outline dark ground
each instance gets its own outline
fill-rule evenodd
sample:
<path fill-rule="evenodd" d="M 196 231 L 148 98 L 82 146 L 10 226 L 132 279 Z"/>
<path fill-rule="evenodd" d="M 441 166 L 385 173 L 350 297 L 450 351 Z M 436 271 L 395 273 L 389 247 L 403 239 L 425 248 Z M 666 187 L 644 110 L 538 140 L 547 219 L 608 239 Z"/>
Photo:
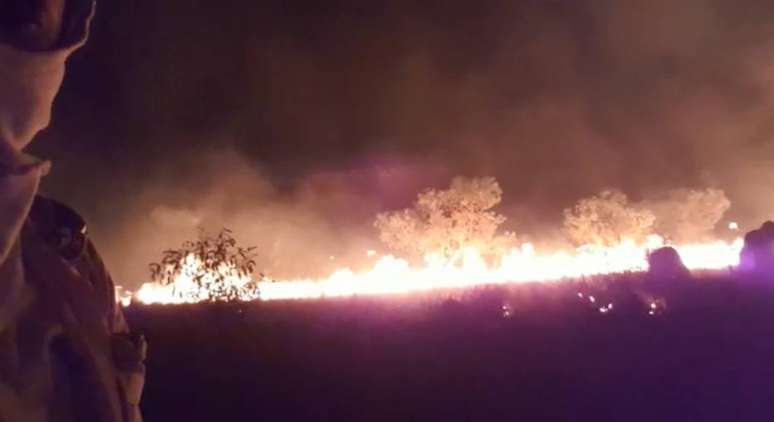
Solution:
<path fill-rule="evenodd" d="M 146 421 L 453 421 L 774 421 L 774 286 L 725 276 L 707 276 L 698 281 L 650 282 L 640 276 L 625 276 L 616 280 L 493 288 L 420 297 L 363 298 L 316 301 L 168 307 L 131 306 L 126 313 L 134 328 L 145 332 L 150 344 L 147 381 L 143 404 Z M 613 301 L 614 311 L 602 315 L 597 307 Z M 657 315 L 649 315 L 648 306 L 655 299 L 660 305 Z M 587 294 L 594 294 L 597 304 L 591 305 Z"/>

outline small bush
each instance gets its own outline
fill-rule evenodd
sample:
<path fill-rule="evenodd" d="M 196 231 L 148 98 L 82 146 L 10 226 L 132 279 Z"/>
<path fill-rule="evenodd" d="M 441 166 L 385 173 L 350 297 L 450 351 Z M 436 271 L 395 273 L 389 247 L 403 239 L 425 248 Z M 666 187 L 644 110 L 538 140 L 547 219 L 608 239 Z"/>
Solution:
<path fill-rule="evenodd" d="M 209 236 L 202 229 L 197 240 L 184 242 L 180 248 L 165 250 L 160 262 L 149 264 L 152 280 L 162 285 L 173 285 L 173 294 L 208 301 L 230 301 L 249 298 L 257 298 L 258 294 L 257 284 L 251 280 L 255 269 L 255 247 L 242 247 L 238 245 L 230 230 L 223 228 L 217 236 Z"/>

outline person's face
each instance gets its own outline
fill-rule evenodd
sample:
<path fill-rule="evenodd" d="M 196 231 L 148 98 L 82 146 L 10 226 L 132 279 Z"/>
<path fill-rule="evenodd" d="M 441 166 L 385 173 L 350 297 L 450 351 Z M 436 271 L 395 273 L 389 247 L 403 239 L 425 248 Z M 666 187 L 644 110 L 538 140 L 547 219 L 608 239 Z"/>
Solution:
<path fill-rule="evenodd" d="M 52 104 L 62 82 L 65 68 L 66 52 L 56 52 L 35 54 L 18 50 L 0 43 L 0 141 L 19 151 L 23 150 L 31 141 L 38 132 L 46 127 L 50 120 Z"/>
<path fill-rule="evenodd" d="M 64 55 L 60 52 L 52 51 L 60 38 L 65 10 L 65 0 L 0 0 L 0 141 L 7 148 L 19 151 L 26 147 L 38 131 L 46 127 L 50 119 L 51 105 L 62 81 L 64 70 Z"/>

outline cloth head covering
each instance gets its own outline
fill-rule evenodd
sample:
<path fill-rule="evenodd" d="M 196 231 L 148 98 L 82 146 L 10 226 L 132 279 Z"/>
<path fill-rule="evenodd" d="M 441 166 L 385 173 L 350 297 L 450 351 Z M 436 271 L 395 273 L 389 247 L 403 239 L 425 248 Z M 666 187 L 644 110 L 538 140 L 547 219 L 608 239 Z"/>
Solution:
<path fill-rule="evenodd" d="M 50 123 L 52 105 L 64 77 L 66 59 L 85 43 L 94 6 L 93 0 L 73 0 L 68 3 L 68 15 L 65 22 L 60 42 L 51 51 L 25 51 L 8 44 L 0 43 L 0 263 L 4 262 L 13 246 L 18 240 L 20 231 L 38 189 L 40 179 L 48 173 L 51 164 L 25 153 L 24 150 L 36 135 Z"/>

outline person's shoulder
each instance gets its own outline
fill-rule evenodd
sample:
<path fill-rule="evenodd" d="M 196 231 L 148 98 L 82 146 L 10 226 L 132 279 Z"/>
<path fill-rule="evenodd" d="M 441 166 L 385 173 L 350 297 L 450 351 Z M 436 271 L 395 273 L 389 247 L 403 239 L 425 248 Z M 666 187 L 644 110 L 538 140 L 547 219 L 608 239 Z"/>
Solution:
<path fill-rule="evenodd" d="M 36 235 L 54 250 L 93 286 L 103 308 L 111 331 L 121 331 L 126 329 L 126 322 L 121 320 L 120 311 L 116 306 L 115 295 L 115 285 L 102 259 L 88 236 L 87 225 L 83 217 L 72 208 L 59 201 L 46 197 L 38 195 L 34 201 L 29 214 L 29 221 L 35 229 Z"/>
<path fill-rule="evenodd" d="M 29 218 L 34 225 L 38 233 L 48 245 L 55 249 L 65 260 L 72 261 L 80 259 L 86 251 L 88 244 L 87 225 L 83 217 L 72 208 L 54 199 L 38 195 L 34 201 L 29 214 Z"/>

